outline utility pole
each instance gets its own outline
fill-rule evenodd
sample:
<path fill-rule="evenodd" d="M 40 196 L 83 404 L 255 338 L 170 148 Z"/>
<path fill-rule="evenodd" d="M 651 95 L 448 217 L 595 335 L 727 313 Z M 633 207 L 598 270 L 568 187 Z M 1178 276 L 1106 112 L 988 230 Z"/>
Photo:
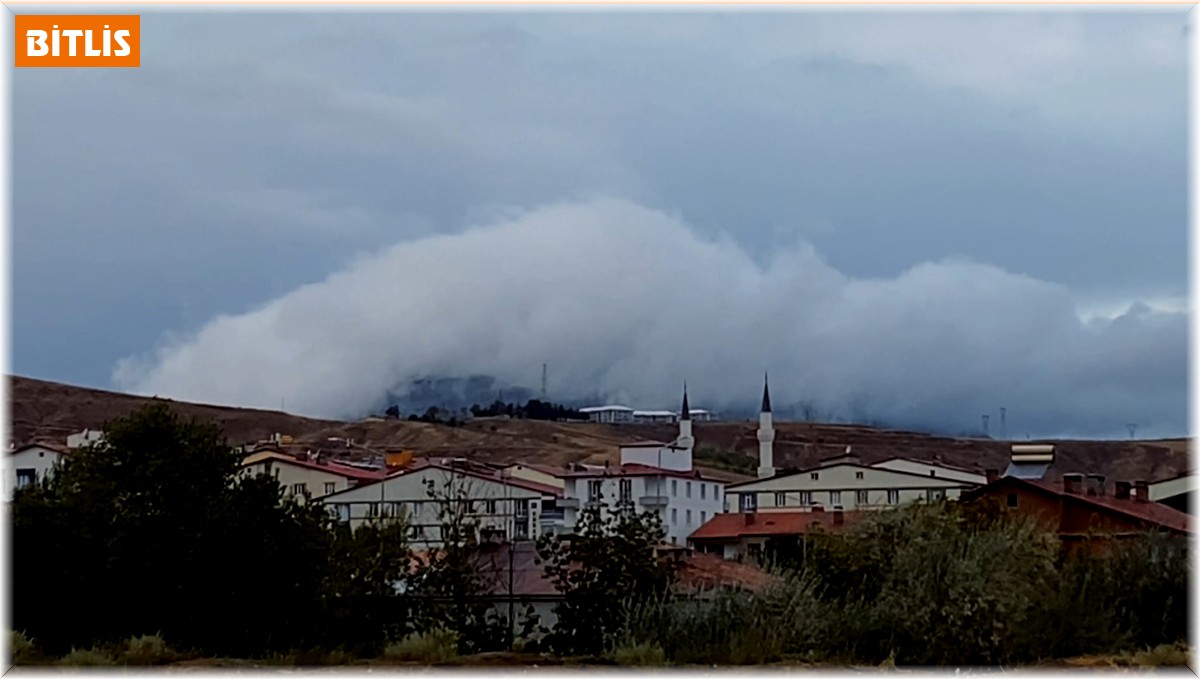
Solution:
<path fill-rule="evenodd" d="M 985 438 L 989 438 L 989 414 L 982 414 L 982 428 L 983 434 Z"/>
<path fill-rule="evenodd" d="M 1002 440 L 1007 440 L 1006 408 L 1001 406 L 1000 411 L 1000 436 Z"/>

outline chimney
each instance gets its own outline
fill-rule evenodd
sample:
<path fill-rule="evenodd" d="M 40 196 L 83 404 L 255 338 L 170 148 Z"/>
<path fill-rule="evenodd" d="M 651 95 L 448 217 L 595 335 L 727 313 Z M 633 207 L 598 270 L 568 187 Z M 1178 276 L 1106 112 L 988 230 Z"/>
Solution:
<path fill-rule="evenodd" d="M 843 511 L 839 509 L 835 509 L 832 513 L 833 517 L 833 525 L 842 525 L 844 522 L 844 515 Z"/>
<path fill-rule="evenodd" d="M 1089 474 L 1087 477 L 1088 495 L 1102 497 L 1105 495 L 1105 476 L 1096 474 Z"/>
<path fill-rule="evenodd" d="M 823 506 L 819 505 L 814 505 L 816 506 L 813 506 L 811 511 L 814 512 L 824 512 L 824 510 Z"/>
<path fill-rule="evenodd" d="M 1149 502 L 1149 497 L 1148 482 L 1140 480 L 1134 482 L 1135 495 L 1134 500 L 1141 503 Z"/>
<path fill-rule="evenodd" d="M 1115 488 L 1114 493 L 1114 497 L 1119 500 L 1131 500 L 1131 490 L 1132 484 L 1127 481 L 1117 481 L 1114 485 Z"/>
<path fill-rule="evenodd" d="M 988 469 L 985 471 L 986 479 L 986 483 L 990 484 L 994 483 L 999 480 L 1000 474 L 999 470 L 995 469 Z"/>
<path fill-rule="evenodd" d="M 1081 493 L 1083 489 L 1084 475 L 1077 473 L 1071 473 L 1062 475 L 1063 492 L 1067 494 L 1073 494 L 1077 495 Z"/>

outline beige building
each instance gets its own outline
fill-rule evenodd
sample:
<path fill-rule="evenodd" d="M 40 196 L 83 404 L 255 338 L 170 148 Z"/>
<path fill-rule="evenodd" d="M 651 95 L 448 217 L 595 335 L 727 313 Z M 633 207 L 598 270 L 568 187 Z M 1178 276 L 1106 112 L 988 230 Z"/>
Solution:
<path fill-rule="evenodd" d="M 383 478 L 383 472 L 356 468 L 326 461 L 302 460 L 275 450 L 258 452 L 248 455 L 241 468 L 241 475 L 266 475 L 275 478 L 283 488 L 285 496 L 295 497 L 304 502 L 343 491 L 364 483 L 370 483 Z"/>
<path fill-rule="evenodd" d="M 920 500 L 931 501 L 957 497 L 960 493 L 977 485 L 966 481 L 863 465 L 856 462 L 834 460 L 827 465 L 727 486 L 725 510 L 731 512 L 784 510 L 792 511 L 821 507 L 825 509 L 864 510 L 888 508 Z"/>

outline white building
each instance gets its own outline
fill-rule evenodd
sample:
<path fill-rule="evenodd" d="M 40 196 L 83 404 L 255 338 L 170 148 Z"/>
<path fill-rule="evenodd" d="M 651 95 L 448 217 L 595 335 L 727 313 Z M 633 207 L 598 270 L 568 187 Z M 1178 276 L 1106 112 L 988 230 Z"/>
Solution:
<path fill-rule="evenodd" d="M 623 406 L 613 405 L 607 405 L 605 406 L 599 406 L 580 408 L 579 412 L 587 415 L 590 421 L 602 423 L 616 423 L 633 422 L 633 417 L 634 409 Z"/>
<path fill-rule="evenodd" d="M 676 423 L 678 415 L 672 411 L 654 410 L 635 410 L 632 414 L 632 420 L 636 423 Z"/>
<path fill-rule="evenodd" d="M 532 539 L 545 530 L 561 530 L 561 527 L 543 525 L 542 511 L 555 509 L 563 491 L 555 487 L 506 475 L 502 471 L 458 461 L 447 464 L 419 461 L 410 468 L 391 475 L 384 480 L 358 486 L 319 499 L 341 520 L 356 527 L 371 519 L 401 517 L 408 521 L 411 531 L 410 540 L 417 546 L 432 547 L 440 544 L 443 515 L 449 509 L 448 502 L 465 502 L 467 516 L 478 525 L 481 538 L 489 535 L 514 540 Z"/>
<path fill-rule="evenodd" d="M 66 448 L 73 450 L 95 443 L 102 441 L 104 437 L 104 431 L 85 429 L 81 432 L 72 434 L 67 437 Z"/>
<path fill-rule="evenodd" d="M 954 498 L 964 491 L 986 483 L 985 475 L 941 465 L 898 458 L 889 459 L 872 466 L 863 465 L 848 449 L 846 454 L 826 461 L 816 468 L 778 474 L 773 461 L 774 430 L 768 386 L 765 382 L 757 436 L 759 443 L 758 479 L 727 486 L 724 510 L 728 512 L 801 511 L 814 509 L 847 510 L 881 509 L 919 500 L 934 501 L 945 498 Z"/>
<path fill-rule="evenodd" d="M 38 443 L 23 446 L 10 451 L 4 473 L 5 493 L 5 501 L 11 501 L 14 493 L 17 489 L 33 485 L 53 474 L 57 464 L 69 454 L 68 450 L 57 444 L 45 443 Z"/>
<path fill-rule="evenodd" d="M 590 506 L 601 507 L 602 516 L 606 516 L 623 505 L 630 506 L 637 511 L 657 512 L 664 528 L 666 541 L 683 546 L 688 535 L 722 510 L 724 482 L 706 477 L 692 467 L 692 455 L 694 442 L 686 389 L 679 422 L 680 436 L 672 443 L 642 442 L 621 446 L 621 465 L 599 468 L 580 468 L 566 473 L 562 504 L 564 508 L 564 528 L 569 531 L 573 530 L 583 510 Z"/>

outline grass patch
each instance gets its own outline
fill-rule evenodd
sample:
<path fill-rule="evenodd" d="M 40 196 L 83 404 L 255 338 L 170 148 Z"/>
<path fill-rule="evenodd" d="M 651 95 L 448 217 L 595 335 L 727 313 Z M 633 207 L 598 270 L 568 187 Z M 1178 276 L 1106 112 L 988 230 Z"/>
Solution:
<path fill-rule="evenodd" d="M 624 644 L 614 649 L 610 656 L 617 664 L 624 666 L 660 666 L 666 664 L 666 657 L 662 648 L 655 644 L 647 643 L 640 643 L 636 644 Z"/>
<path fill-rule="evenodd" d="M 123 665 L 150 666 L 170 663 L 177 659 L 177 655 L 159 635 L 144 635 L 139 637 L 132 637 L 125 642 L 120 659 Z"/>
<path fill-rule="evenodd" d="M 89 649 L 74 649 L 59 660 L 59 664 L 65 666 L 79 667 L 88 666 L 111 666 L 117 664 L 112 655 L 106 651 L 97 647 Z"/>
<path fill-rule="evenodd" d="M 458 635 L 452 631 L 444 630 L 436 630 L 418 634 L 411 635 L 401 640 L 388 645 L 384 652 L 384 657 L 389 660 L 412 661 L 427 663 L 445 662 L 458 657 Z"/>
<path fill-rule="evenodd" d="M 8 637 L 9 659 L 10 665 L 31 665 L 43 663 L 46 659 L 37 647 L 34 640 L 30 639 L 24 632 L 10 631 Z"/>

